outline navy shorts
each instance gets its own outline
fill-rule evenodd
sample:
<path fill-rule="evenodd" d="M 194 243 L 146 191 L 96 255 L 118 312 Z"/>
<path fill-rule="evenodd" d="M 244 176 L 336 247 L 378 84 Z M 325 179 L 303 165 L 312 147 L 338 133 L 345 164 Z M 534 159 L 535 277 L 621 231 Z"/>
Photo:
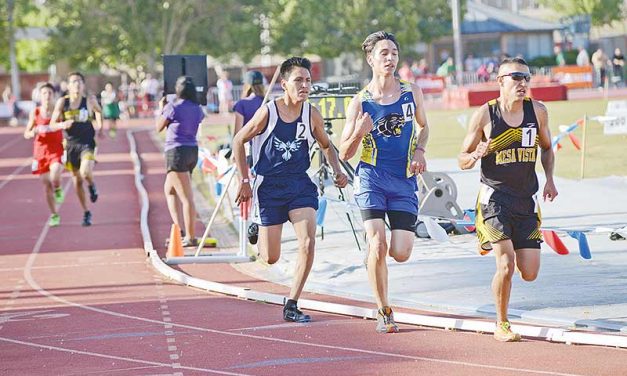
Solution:
<path fill-rule="evenodd" d="M 318 195 L 317 188 L 306 173 L 302 175 L 284 176 L 267 176 L 257 175 L 255 178 L 253 193 L 254 205 L 252 218 L 253 222 L 257 223 L 263 226 L 268 226 L 282 224 L 289 220 L 289 212 L 295 209 L 309 207 L 318 210 Z"/>
<path fill-rule="evenodd" d="M 358 206 L 362 212 L 362 217 L 368 212 L 374 211 L 391 212 L 405 212 L 417 215 L 418 211 L 417 182 L 415 177 L 399 177 L 384 170 L 378 169 L 370 165 L 361 163 L 358 169 L 354 196 Z M 364 220 L 369 219 L 364 217 Z"/>

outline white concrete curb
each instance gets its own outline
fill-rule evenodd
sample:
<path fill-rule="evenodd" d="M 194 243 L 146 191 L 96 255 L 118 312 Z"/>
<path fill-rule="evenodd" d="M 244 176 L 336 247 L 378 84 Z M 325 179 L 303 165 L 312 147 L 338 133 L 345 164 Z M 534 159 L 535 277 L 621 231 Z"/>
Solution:
<path fill-rule="evenodd" d="M 139 194 L 141 206 L 140 219 L 140 225 L 145 251 L 155 269 L 165 276 L 182 284 L 214 292 L 267 303 L 282 305 L 284 301 L 284 297 L 280 295 L 255 291 L 248 288 L 232 286 L 205 280 L 194 277 L 173 269 L 161 260 L 153 247 L 148 226 L 148 212 L 149 202 L 147 193 L 142 183 L 141 168 L 140 160 L 136 150 L 136 144 L 133 133 L 146 128 L 138 130 L 130 130 L 127 134 L 130 146 L 130 152 L 134 165 L 136 187 Z M 584 344 L 627 348 L 627 336 L 593 333 L 575 332 L 565 329 L 518 324 L 512 324 L 512 328 L 524 337 L 542 339 L 553 342 L 559 342 L 569 344 Z M 451 318 L 395 312 L 395 319 L 398 323 L 457 330 L 493 333 L 495 327 L 493 322 L 459 318 Z M 372 319 L 376 319 L 376 310 L 356 306 L 304 299 L 300 299 L 298 305 L 302 308 L 329 313 Z"/>

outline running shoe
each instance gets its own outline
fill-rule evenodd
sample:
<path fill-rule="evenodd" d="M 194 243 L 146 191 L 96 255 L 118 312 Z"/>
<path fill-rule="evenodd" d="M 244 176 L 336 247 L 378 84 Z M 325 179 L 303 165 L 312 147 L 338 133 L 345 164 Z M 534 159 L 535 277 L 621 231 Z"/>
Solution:
<path fill-rule="evenodd" d="M 254 245 L 257 243 L 258 239 L 258 235 L 259 229 L 258 224 L 254 223 L 251 223 L 248 228 L 247 232 L 247 236 L 250 243 Z"/>
<path fill-rule="evenodd" d="M 49 219 L 48 224 L 51 227 L 56 227 L 60 225 L 60 215 L 56 213 L 54 214 L 52 214 Z"/>
<path fill-rule="evenodd" d="M 397 325 L 394 320 L 393 313 L 391 307 L 386 306 L 378 310 L 377 315 L 377 324 L 376 331 L 379 333 L 398 333 L 399 329 Z"/>
<path fill-rule="evenodd" d="M 88 188 L 90 196 L 90 200 L 93 204 L 94 203 L 96 202 L 98 198 L 98 193 L 95 184 L 92 184 L 88 186 Z"/>
<path fill-rule="evenodd" d="M 56 204 L 62 204 L 64 201 L 64 193 L 62 188 L 60 187 L 59 187 L 54 190 L 54 199 Z"/>
<path fill-rule="evenodd" d="M 496 327 L 494 334 L 494 338 L 498 341 L 503 342 L 516 342 L 521 340 L 521 335 L 512 331 L 510 324 L 507 320 L 502 322 L 497 322 Z"/>
<path fill-rule="evenodd" d="M 182 246 L 185 247 L 197 247 L 199 243 L 197 238 L 183 238 L 182 241 Z"/>
<path fill-rule="evenodd" d="M 306 323 L 311 321 L 311 317 L 298 309 L 296 304 L 287 301 L 283 309 L 283 317 L 285 321 L 300 323 Z"/>
<path fill-rule="evenodd" d="M 90 211 L 85 211 L 84 214 L 83 219 L 82 226 L 86 227 L 92 225 L 92 215 Z"/>
<path fill-rule="evenodd" d="M 117 134 L 117 130 L 115 128 L 111 128 L 108 133 L 109 133 L 109 137 L 113 139 L 114 138 L 115 138 Z"/>

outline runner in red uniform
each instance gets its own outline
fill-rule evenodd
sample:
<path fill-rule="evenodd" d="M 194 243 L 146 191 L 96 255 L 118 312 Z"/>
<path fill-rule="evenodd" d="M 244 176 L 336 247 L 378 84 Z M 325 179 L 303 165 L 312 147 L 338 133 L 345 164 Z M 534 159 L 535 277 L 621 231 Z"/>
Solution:
<path fill-rule="evenodd" d="M 54 88 L 49 82 L 40 87 L 40 91 L 41 105 L 37 107 L 31 112 L 25 132 L 24 137 L 28 139 L 34 137 L 34 147 L 32 167 L 32 173 L 40 176 L 45 188 L 46 197 L 47 203 L 51 211 L 51 215 L 48 223 L 52 227 L 60 225 L 60 217 L 56 209 L 56 204 L 62 203 L 64 199 L 63 189 L 60 186 L 61 174 L 63 170 L 62 158 L 64 150 L 63 147 L 63 137 L 62 130 L 49 127 L 54 104 Z"/>

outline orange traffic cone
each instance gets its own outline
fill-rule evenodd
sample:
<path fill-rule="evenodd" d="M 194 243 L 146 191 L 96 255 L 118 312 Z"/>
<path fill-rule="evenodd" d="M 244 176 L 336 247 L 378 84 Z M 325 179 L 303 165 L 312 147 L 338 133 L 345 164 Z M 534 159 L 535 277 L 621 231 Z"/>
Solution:
<path fill-rule="evenodd" d="M 184 253 L 183 249 L 182 244 L 181 234 L 179 226 L 177 224 L 173 224 L 171 228 L 170 238 L 166 256 L 167 258 L 180 257 L 184 257 Z"/>

